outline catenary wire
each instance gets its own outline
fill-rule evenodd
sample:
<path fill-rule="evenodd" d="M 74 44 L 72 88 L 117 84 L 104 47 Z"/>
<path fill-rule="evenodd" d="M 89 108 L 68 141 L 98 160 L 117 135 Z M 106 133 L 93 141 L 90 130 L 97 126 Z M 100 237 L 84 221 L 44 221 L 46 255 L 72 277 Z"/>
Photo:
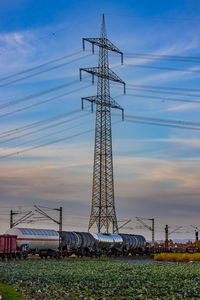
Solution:
<path fill-rule="evenodd" d="M 175 95 L 181 96 L 194 97 L 199 97 L 200 99 L 200 94 L 184 93 L 178 92 L 174 92 L 167 90 L 159 90 L 159 88 L 155 89 L 156 88 L 152 89 L 144 87 L 141 84 L 141 87 L 136 85 L 130 85 L 128 84 L 126 85 L 129 90 L 133 90 L 149 92 L 153 93 L 162 94 L 160 93 L 164 94 Z"/>
<path fill-rule="evenodd" d="M 146 15 L 145 16 L 143 15 L 126 14 L 117 14 L 109 13 L 105 13 L 105 15 L 121 16 L 126 17 L 136 18 L 153 19 L 163 20 L 176 21 L 180 22 L 181 21 L 185 21 L 200 22 L 200 18 L 190 18 L 178 17 L 180 18 L 174 17 L 167 17 L 163 16 L 161 17 Z"/>
<path fill-rule="evenodd" d="M 6 155 L 2 156 L 0 156 L 0 159 L 8 158 L 9 157 L 23 153 L 29 151 L 43 147 L 57 143 L 71 139 L 79 136 L 84 135 L 93 131 L 93 129 L 88 129 L 90 130 L 83 131 L 79 133 L 66 137 L 62 138 L 49 142 L 38 145 L 28 148 L 18 151 L 10 153 Z"/>
<path fill-rule="evenodd" d="M 197 100 L 180 99 L 176 98 L 172 98 L 160 97 L 148 95 L 134 94 L 126 94 L 126 96 L 136 97 L 145 98 L 159 100 L 165 101 L 178 102 L 193 103 L 200 104 L 200 99 L 199 101 Z M 117 96 L 114 98 L 125 96 L 123 95 L 119 95 L 121 96 Z"/>
<path fill-rule="evenodd" d="M 19 45 L 5 50 L 0 52 L 0 55 L 4 55 L 6 53 L 17 49 L 22 47 L 26 44 L 37 42 L 45 39 L 51 37 L 56 37 L 56 34 L 62 31 L 67 30 L 65 29 L 69 27 L 72 25 L 66 25 L 68 26 L 64 26 L 64 28 L 59 29 L 55 31 L 52 31 L 47 34 L 31 40 L 26 41 Z"/>
<path fill-rule="evenodd" d="M 36 133 L 56 127 L 60 125 L 65 124 L 72 121 L 85 117 L 87 115 L 82 114 L 79 116 L 77 116 L 60 122 L 53 124 L 50 125 L 45 127 L 34 130 L 24 134 L 13 137 L 2 141 L 0 141 L 0 144 L 3 144 L 11 141 L 16 140 L 19 138 L 23 138 L 24 137 L 29 136 Z"/>
<path fill-rule="evenodd" d="M 22 132 L 28 129 L 34 128 L 35 127 L 40 126 L 44 124 L 49 124 L 47 123 L 53 122 L 62 118 L 65 118 L 69 116 L 70 115 L 75 114 L 81 111 L 78 109 L 67 113 L 66 113 L 55 116 L 39 121 L 28 124 L 17 128 L 5 131 L 0 134 L 0 138 L 3 138 L 17 133 Z"/>
<path fill-rule="evenodd" d="M 39 68 L 46 66 L 50 64 L 55 63 L 62 60 L 70 57 L 73 56 L 80 54 L 83 51 L 76 51 L 78 52 L 71 53 L 67 55 L 54 59 L 44 63 L 38 65 L 27 69 L 13 74 L 7 76 L 2 78 L 0 78 L 0 82 L 15 77 L 26 73 L 29 72 L 36 70 Z"/>
<path fill-rule="evenodd" d="M 56 134 L 56 135 L 62 133 L 67 131 L 65 130 L 70 130 L 85 124 L 86 123 L 85 121 L 80 123 L 79 123 L 70 127 L 65 128 L 54 132 L 48 133 L 50 134 L 46 134 L 43 136 L 38 138 L 38 137 L 35 138 L 29 141 L 20 143 L 21 144 L 14 145 L 18 147 L 20 146 L 23 146 L 30 143 L 36 142 L 53 135 Z M 7 150 L 8 149 L 3 149 L 3 151 L 0 151 L 2 154 L 2 152 L 6 152 Z M 86 116 L 85 114 L 84 117 Z"/>
<path fill-rule="evenodd" d="M 173 71 L 183 72 L 192 73 L 200 73 L 200 70 L 188 69 L 178 68 L 174 68 L 164 67 L 144 65 L 134 64 L 129 64 L 125 62 L 124 65 L 127 66 L 139 68 L 151 69 Z"/>
<path fill-rule="evenodd" d="M 200 123 L 196 122 L 185 121 L 181 120 L 164 119 L 158 118 L 154 118 L 141 116 L 131 115 L 125 115 L 125 117 L 130 118 L 141 120 L 150 121 L 161 122 L 173 124 L 183 125 L 196 126 L 200 126 Z"/>
<path fill-rule="evenodd" d="M 50 98 L 33 104 L 29 105 L 25 107 L 20 108 L 16 110 L 10 112 L 6 112 L 6 113 L 0 115 L 0 118 L 15 114 L 26 110 L 43 104 L 46 103 L 50 102 L 51 101 L 57 100 L 64 97 L 76 92 L 81 91 L 79 90 L 85 89 L 91 86 L 92 85 L 86 85 L 88 86 L 84 86 L 78 89 L 73 90 L 69 92 L 64 93 Z"/>
<path fill-rule="evenodd" d="M 0 109 L 2 109 L 12 105 L 15 105 L 25 101 L 32 100 L 34 98 L 36 98 L 52 92 L 54 92 L 58 90 L 63 89 L 75 83 L 79 82 L 79 79 L 78 79 L 71 81 L 55 87 L 45 90 L 42 91 L 37 93 L 26 96 L 25 97 L 10 101 L 6 103 L 0 104 Z"/>
<path fill-rule="evenodd" d="M 138 87 L 142 86 L 141 87 L 154 89 L 169 90 L 181 91 L 188 92 L 200 92 L 200 89 L 189 88 L 177 87 L 166 87 L 160 86 L 144 85 L 138 85 L 127 83 L 128 86 Z"/>
<path fill-rule="evenodd" d="M 136 57 L 140 59 L 149 58 L 147 59 L 158 60 L 165 60 L 176 61 L 187 62 L 191 62 L 200 63 L 200 57 L 187 56 L 169 55 L 156 54 L 146 53 L 132 53 L 124 52 L 122 53 L 126 56 L 124 57 Z"/>
<path fill-rule="evenodd" d="M 124 121 L 126 122 L 135 123 L 147 125 L 151 125 L 164 127 L 168 127 L 178 129 L 190 130 L 194 130 L 199 131 L 200 129 L 200 128 L 182 126 L 174 125 L 166 124 L 162 123 L 158 123 L 145 121 L 129 120 L 125 119 Z"/>
<path fill-rule="evenodd" d="M 67 65 L 80 60 L 90 56 L 91 55 L 86 55 L 81 57 L 80 57 L 72 60 L 68 62 L 57 65 L 52 67 L 48 69 L 43 70 L 33 74 L 29 75 L 26 76 L 18 79 L 16 79 L 7 83 L 0 84 L 0 88 L 5 87 L 17 82 L 28 79 L 33 77 L 44 73 L 47 72 L 54 70 Z"/>
<path fill-rule="evenodd" d="M 45 143 L 31 147 L 21 150 L 13 152 L 3 156 L 0 156 L 0 159 L 2 159 L 17 155 L 22 153 L 36 149 L 50 145 L 64 141 L 75 137 L 83 135 L 88 133 L 93 132 L 93 129 L 89 129 L 73 135 L 66 137 L 65 137 L 55 140 Z M 121 124 L 121 121 L 117 121 L 113 123 L 113 125 L 118 124 L 120 122 Z"/>

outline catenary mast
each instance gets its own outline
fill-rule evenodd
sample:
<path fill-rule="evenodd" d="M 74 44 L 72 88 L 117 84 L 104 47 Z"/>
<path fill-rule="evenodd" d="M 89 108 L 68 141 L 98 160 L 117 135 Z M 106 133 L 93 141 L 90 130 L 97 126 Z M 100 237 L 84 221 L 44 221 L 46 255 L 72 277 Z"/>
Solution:
<path fill-rule="evenodd" d="M 111 112 L 111 108 L 114 108 L 122 110 L 122 119 L 124 115 L 124 110 L 110 95 L 110 80 L 124 84 L 124 94 L 125 92 L 125 82 L 120 79 L 109 67 L 108 54 L 109 50 L 121 54 L 121 62 L 123 65 L 123 53 L 107 39 L 104 14 L 102 17 L 102 21 L 100 38 L 83 38 L 83 50 L 85 50 L 85 41 L 92 43 L 92 51 L 94 54 L 94 44 L 99 48 L 99 56 L 98 67 L 86 68 L 80 68 L 80 81 L 82 78 L 82 71 L 92 74 L 92 81 L 94 84 L 94 76 L 98 77 L 97 86 L 97 95 L 95 96 L 86 97 L 82 98 L 82 110 L 83 106 L 84 100 L 91 102 L 92 112 L 93 110 L 93 104 L 96 103 L 96 120 L 95 135 L 94 158 L 93 175 L 92 198 L 92 203 L 88 229 L 90 232 L 91 227 L 96 225 L 99 233 L 109 233 L 112 225 L 112 233 L 118 233 L 118 227 L 116 213 L 115 209 L 114 190 L 113 165 L 112 150 Z"/>

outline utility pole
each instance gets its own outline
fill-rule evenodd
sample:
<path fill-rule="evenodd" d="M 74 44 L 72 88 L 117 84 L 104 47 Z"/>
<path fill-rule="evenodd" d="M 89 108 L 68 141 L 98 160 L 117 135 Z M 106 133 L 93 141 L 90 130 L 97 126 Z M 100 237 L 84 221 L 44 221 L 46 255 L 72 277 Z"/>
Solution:
<path fill-rule="evenodd" d="M 29 219 L 34 215 L 33 211 L 23 212 L 10 210 L 10 228 L 11 228 L 15 227 L 21 223 L 23 223 L 27 221 Z M 14 216 L 18 215 L 22 217 L 20 217 L 16 220 L 14 220 Z"/>
<path fill-rule="evenodd" d="M 145 219 L 150 221 L 152 222 L 152 226 L 147 225 L 142 219 L 143 219 L 145 218 L 140 219 L 142 218 L 136 217 L 137 221 L 141 223 L 141 224 L 152 232 L 152 245 L 154 248 L 155 238 L 155 219 L 153 218 L 149 219 Z"/>
<path fill-rule="evenodd" d="M 107 39 L 104 14 L 103 13 L 100 38 L 83 38 L 83 50 L 85 50 L 85 41 L 86 41 L 92 44 L 92 51 L 94 54 L 94 46 L 99 47 L 99 58 L 98 67 L 84 68 L 80 68 L 80 80 L 82 80 L 82 71 L 92 74 L 92 83 L 94 83 L 94 76 L 98 77 L 97 86 L 97 95 L 82 98 L 82 109 L 84 109 L 84 100 L 91 102 L 91 109 L 93 112 L 93 105 L 96 104 L 96 116 L 95 139 L 94 156 L 93 175 L 92 198 L 92 203 L 88 229 L 89 232 L 93 226 L 96 225 L 99 233 L 110 233 L 110 226 L 112 226 L 113 233 L 118 233 L 118 226 L 116 213 L 115 209 L 114 190 L 113 162 L 112 147 L 111 116 L 111 108 L 114 108 L 122 110 L 122 120 L 124 117 L 124 110 L 110 95 L 110 81 L 118 82 L 124 85 L 124 94 L 125 92 L 125 82 L 118 77 L 109 67 L 108 56 L 108 50 L 115 52 L 121 55 L 121 62 L 123 65 L 123 54 L 112 42 Z"/>
<path fill-rule="evenodd" d="M 63 221 L 62 212 L 62 207 L 60 207 L 59 212 L 59 232 L 62 233 L 62 225 Z"/>
<path fill-rule="evenodd" d="M 153 217 L 152 219 L 150 219 L 152 222 L 152 243 L 154 247 L 155 239 L 155 221 Z"/>
<path fill-rule="evenodd" d="M 195 234 L 195 240 L 197 243 L 199 239 L 198 236 L 198 231 L 196 229 Z"/>
<path fill-rule="evenodd" d="M 168 240 L 169 236 L 168 225 L 166 225 L 165 228 L 165 250 L 168 251 Z"/>
<path fill-rule="evenodd" d="M 198 227 L 193 225 L 190 226 L 193 227 L 195 230 L 195 242 L 197 242 L 199 240 L 198 235 Z"/>
<path fill-rule="evenodd" d="M 10 210 L 10 228 L 13 228 L 13 212 L 14 211 Z"/>
<path fill-rule="evenodd" d="M 167 224 L 165 227 L 165 249 L 168 250 L 169 236 L 170 235 L 173 233 L 174 233 L 178 230 L 182 228 L 182 226 L 180 226 L 176 227 L 173 231 L 169 232 L 169 227 Z"/>
<path fill-rule="evenodd" d="M 62 229 L 63 226 L 62 222 L 63 224 L 62 215 L 63 211 L 62 207 L 58 208 L 51 208 L 51 209 L 46 207 L 34 205 L 35 209 L 36 212 L 46 218 L 49 219 L 58 225 L 59 235 L 59 248 L 61 251 L 61 243 Z M 56 219 L 52 217 L 48 214 L 47 213 L 45 210 L 46 209 L 50 210 L 49 209 L 53 211 L 58 211 L 59 213 L 59 220 Z"/>

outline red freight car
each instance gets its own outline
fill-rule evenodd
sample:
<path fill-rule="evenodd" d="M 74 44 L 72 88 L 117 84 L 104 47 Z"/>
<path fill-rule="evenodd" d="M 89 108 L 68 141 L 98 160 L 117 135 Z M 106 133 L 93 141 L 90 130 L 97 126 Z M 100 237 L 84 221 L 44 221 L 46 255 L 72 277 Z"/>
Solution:
<path fill-rule="evenodd" d="M 9 235 L 5 234 L 6 235 L 0 235 L 0 258 L 4 259 L 5 258 L 12 258 L 16 257 L 17 249 L 17 236 L 13 235 Z"/>

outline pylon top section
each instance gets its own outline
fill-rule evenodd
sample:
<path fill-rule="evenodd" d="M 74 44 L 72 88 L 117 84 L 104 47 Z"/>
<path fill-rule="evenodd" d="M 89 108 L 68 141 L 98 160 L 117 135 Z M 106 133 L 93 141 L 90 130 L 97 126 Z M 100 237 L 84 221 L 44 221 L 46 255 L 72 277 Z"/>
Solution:
<path fill-rule="evenodd" d="M 108 39 L 107 38 L 105 22 L 104 13 L 102 19 L 101 31 L 100 38 L 84 38 L 82 39 L 83 45 L 83 50 L 85 50 L 85 41 L 86 41 L 92 44 L 92 52 L 94 55 L 94 45 L 96 45 L 98 47 L 104 48 L 111 51 L 118 53 L 121 55 L 121 64 L 123 64 L 123 55 L 122 51 L 121 51 Z"/>
<path fill-rule="evenodd" d="M 107 38 L 106 28 L 105 23 L 105 18 L 103 13 L 102 18 L 101 33 L 101 38 Z"/>

